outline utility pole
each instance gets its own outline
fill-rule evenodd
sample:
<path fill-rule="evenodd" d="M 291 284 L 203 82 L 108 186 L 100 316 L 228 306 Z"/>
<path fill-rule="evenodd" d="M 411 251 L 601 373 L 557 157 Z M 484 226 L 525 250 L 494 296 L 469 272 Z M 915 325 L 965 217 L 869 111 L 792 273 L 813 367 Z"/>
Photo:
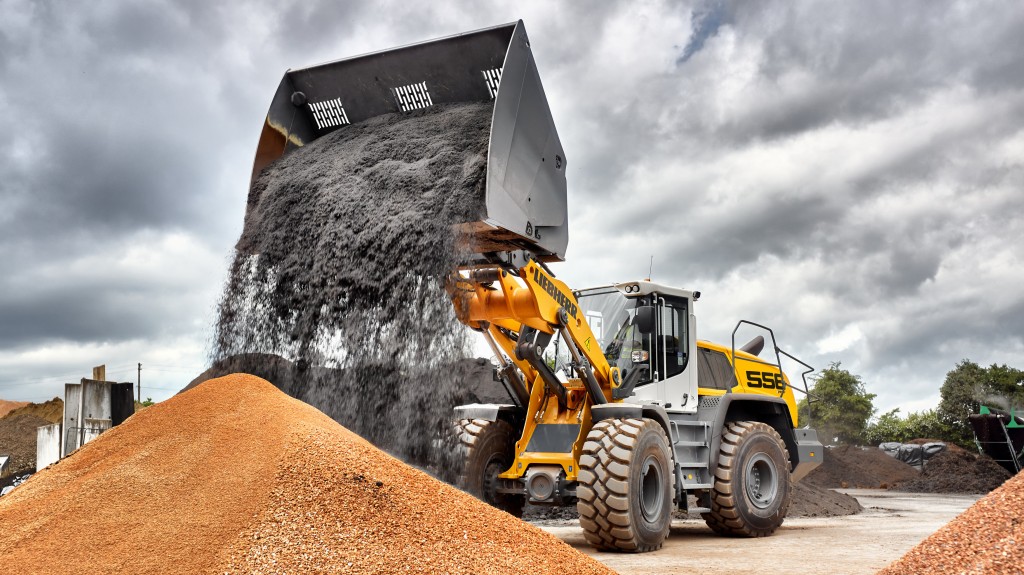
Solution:
<path fill-rule="evenodd" d="M 141 362 L 138 363 L 137 380 L 137 401 L 141 402 Z"/>

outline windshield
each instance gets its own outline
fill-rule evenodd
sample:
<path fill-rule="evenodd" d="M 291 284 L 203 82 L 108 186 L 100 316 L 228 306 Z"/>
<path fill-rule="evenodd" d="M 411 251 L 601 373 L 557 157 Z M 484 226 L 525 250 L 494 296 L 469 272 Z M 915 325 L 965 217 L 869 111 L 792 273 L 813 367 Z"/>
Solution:
<path fill-rule="evenodd" d="M 599 288 L 580 292 L 578 299 L 579 306 L 598 341 L 610 365 L 619 368 L 624 379 L 635 366 L 644 365 L 650 369 L 650 334 L 642 334 L 635 324 L 636 308 L 644 303 L 642 298 L 627 298 L 615 288 Z"/>

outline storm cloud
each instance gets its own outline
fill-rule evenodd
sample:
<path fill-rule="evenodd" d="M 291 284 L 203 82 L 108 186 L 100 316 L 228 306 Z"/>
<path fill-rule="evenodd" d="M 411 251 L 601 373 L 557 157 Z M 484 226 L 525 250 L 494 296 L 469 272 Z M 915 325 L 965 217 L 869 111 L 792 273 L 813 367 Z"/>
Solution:
<path fill-rule="evenodd" d="M 1024 13 L 995 2 L 621 2 L 579 6 L 534 1 L 511 8 L 482 3 L 176 2 L 67 4 L 0 0 L 0 200 L 0 397 L 40 399 L 58 392 L 61 374 L 82 372 L 93 364 L 164 366 L 149 375 L 156 399 L 181 386 L 204 364 L 213 311 L 241 225 L 255 144 L 271 97 L 284 70 L 523 18 L 568 159 L 570 240 L 567 261 L 553 270 L 575 287 L 646 277 L 653 256 L 653 279 L 704 292 L 697 309 L 701 338 L 726 341 L 739 318 L 773 325 L 781 346 L 820 368 L 835 360 L 862 376 L 880 408 L 922 409 L 935 405 L 942 378 L 962 358 L 1024 366 L 1024 271 L 1024 32 Z"/>

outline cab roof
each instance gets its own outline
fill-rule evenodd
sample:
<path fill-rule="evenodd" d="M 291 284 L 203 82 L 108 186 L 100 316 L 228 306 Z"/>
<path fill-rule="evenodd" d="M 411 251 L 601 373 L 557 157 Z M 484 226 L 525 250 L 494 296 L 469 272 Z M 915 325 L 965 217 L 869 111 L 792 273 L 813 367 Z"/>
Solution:
<path fill-rule="evenodd" d="M 695 292 L 649 281 L 650 280 L 641 280 L 594 287 L 578 291 L 582 295 L 586 295 L 586 292 L 610 290 L 615 289 L 627 297 L 637 297 L 647 295 L 654 293 L 684 298 L 693 301 Z"/>

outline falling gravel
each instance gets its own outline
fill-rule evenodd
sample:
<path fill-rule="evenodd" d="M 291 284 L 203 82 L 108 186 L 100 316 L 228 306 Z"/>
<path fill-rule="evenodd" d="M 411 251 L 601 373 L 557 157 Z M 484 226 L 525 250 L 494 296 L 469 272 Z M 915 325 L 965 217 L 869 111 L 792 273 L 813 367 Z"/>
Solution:
<path fill-rule="evenodd" d="M 453 224 L 479 220 L 484 210 L 485 175 L 492 105 L 488 103 L 442 105 L 411 113 L 383 115 L 340 129 L 278 159 L 255 178 L 249 197 L 245 223 L 220 306 L 212 359 L 217 362 L 243 353 L 251 357 L 281 357 L 291 362 L 287 378 L 289 394 L 321 409 L 337 421 L 406 461 L 455 473 L 458 459 L 451 448 L 451 407 L 458 402 L 459 388 L 447 368 L 468 354 L 468 330 L 458 323 L 444 288 L 444 278 L 463 258 Z"/>

